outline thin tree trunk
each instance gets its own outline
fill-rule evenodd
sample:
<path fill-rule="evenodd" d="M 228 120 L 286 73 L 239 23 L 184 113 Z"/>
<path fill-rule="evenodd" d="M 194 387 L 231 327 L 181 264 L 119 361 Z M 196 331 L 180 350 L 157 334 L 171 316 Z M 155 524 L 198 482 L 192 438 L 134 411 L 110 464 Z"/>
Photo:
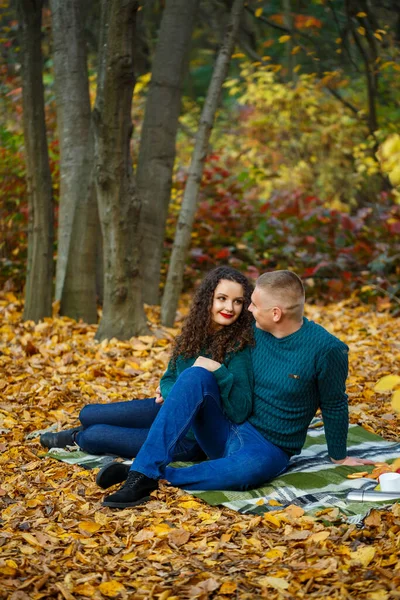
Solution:
<path fill-rule="evenodd" d="M 42 77 L 41 26 L 42 16 L 42 0 L 17 0 L 17 10 L 19 19 L 22 74 L 23 104 L 23 120 L 27 176 L 29 212 L 27 276 L 23 319 L 37 321 L 52 314 L 53 243 L 53 209 L 51 176 L 49 164 L 44 107 L 44 91 Z"/>
<path fill-rule="evenodd" d="M 378 77 L 377 60 L 378 56 L 376 46 L 368 36 L 367 30 L 367 50 L 364 46 L 360 35 L 352 19 L 358 19 L 357 15 L 358 11 L 367 10 L 367 5 L 363 6 L 359 6 L 356 2 L 350 2 L 350 0 L 346 0 L 346 8 L 347 16 L 352 36 L 364 64 L 367 87 L 368 115 L 368 125 L 370 133 L 373 135 L 378 128 L 378 122 L 376 105 L 378 86 Z"/>
<path fill-rule="evenodd" d="M 244 0 L 234 0 L 228 25 L 223 44 L 218 54 L 201 116 L 191 163 L 177 226 L 162 304 L 161 316 L 163 325 L 172 326 L 174 321 L 179 298 L 182 288 L 184 268 L 187 254 L 189 247 L 193 222 L 197 204 L 197 199 L 210 137 L 221 94 L 222 86 L 228 71 L 230 59 L 237 35 L 244 6 Z"/>
<path fill-rule="evenodd" d="M 290 32 L 290 39 L 285 45 L 286 56 L 287 72 L 287 80 L 291 83 L 294 79 L 294 55 L 292 54 L 293 46 L 293 18 L 291 8 L 291 0 L 283 0 L 284 23 L 287 28 Z"/>
<path fill-rule="evenodd" d="M 152 76 L 146 106 L 141 136 L 140 147 L 136 177 L 138 193 L 142 204 L 140 229 L 142 252 L 141 264 L 144 286 L 144 300 L 149 304 L 159 304 L 159 294 L 160 272 L 166 224 L 176 150 L 175 143 L 181 106 L 181 99 L 184 81 L 188 65 L 188 53 L 199 0 L 167 0 L 163 13 L 152 69 Z"/>
<path fill-rule="evenodd" d="M 97 206 L 92 176 L 93 156 L 93 135 L 91 131 L 91 113 L 88 80 L 86 46 L 84 31 L 84 18 L 81 0 L 51 0 L 55 82 L 58 127 L 60 146 L 60 200 L 58 234 L 58 256 L 56 274 L 56 299 L 61 301 L 61 313 L 76 319 L 82 318 L 86 322 L 92 323 L 97 321 L 95 266 L 96 235 L 98 228 Z"/>
<path fill-rule="evenodd" d="M 104 294 L 103 313 L 96 336 L 100 340 L 114 337 L 125 339 L 148 331 L 142 298 L 142 284 L 139 272 L 139 255 L 138 230 L 140 207 L 133 175 L 130 145 L 132 130 L 131 111 L 133 90 L 135 81 L 133 65 L 133 46 L 135 31 L 135 19 L 139 4 L 137 0 L 102 0 L 102 35 L 97 97 L 93 115 L 95 124 L 95 176 L 103 241 L 104 267 Z"/>

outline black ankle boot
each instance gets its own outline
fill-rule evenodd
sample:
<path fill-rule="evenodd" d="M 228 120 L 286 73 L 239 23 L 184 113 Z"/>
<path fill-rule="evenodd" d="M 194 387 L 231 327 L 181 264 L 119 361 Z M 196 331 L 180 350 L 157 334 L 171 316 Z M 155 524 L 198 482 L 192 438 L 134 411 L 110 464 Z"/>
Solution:
<path fill-rule="evenodd" d="M 127 465 L 121 462 L 114 461 L 107 464 L 99 471 L 96 477 L 96 484 L 102 488 L 106 489 L 116 484 L 123 482 L 127 479 L 131 465 Z"/>
<path fill-rule="evenodd" d="M 116 508 L 126 508 L 135 506 L 144 503 L 150 499 L 150 492 L 151 492 L 158 488 L 158 480 L 152 479 L 141 473 L 131 470 L 130 470 L 125 484 L 116 492 L 106 497 L 101 505 Z"/>
<path fill-rule="evenodd" d="M 68 446 L 73 446 L 75 443 L 75 436 L 78 432 L 83 430 L 83 426 L 72 428 L 67 430 L 63 430 L 59 432 L 49 432 L 45 433 L 40 436 L 40 444 L 44 447 L 49 449 L 52 448 L 64 448 Z"/>

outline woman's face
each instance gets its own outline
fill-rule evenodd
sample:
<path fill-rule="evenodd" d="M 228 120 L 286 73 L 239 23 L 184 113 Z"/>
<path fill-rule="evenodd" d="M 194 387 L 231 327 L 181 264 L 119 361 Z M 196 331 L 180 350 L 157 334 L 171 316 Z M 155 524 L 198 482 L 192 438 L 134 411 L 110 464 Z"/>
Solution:
<path fill-rule="evenodd" d="M 244 293 L 243 286 L 238 282 L 222 279 L 218 284 L 214 291 L 213 302 L 211 310 L 211 315 L 214 329 L 218 329 L 232 324 L 238 319 L 243 309 L 244 301 Z"/>

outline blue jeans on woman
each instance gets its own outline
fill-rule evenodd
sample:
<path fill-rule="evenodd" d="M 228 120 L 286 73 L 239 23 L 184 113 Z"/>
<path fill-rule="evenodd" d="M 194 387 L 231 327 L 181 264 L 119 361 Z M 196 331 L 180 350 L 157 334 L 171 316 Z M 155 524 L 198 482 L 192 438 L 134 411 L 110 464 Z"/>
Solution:
<path fill-rule="evenodd" d="M 165 479 L 173 485 L 189 490 L 244 490 L 262 485 L 286 470 L 290 458 L 284 451 L 267 440 L 248 422 L 238 425 L 231 422 L 223 412 L 218 385 L 212 373 L 201 367 L 192 367 L 185 370 L 179 377 L 161 408 L 131 468 L 153 479 Z M 180 468 L 168 466 L 174 456 L 177 447 L 186 434 L 190 427 L 193 431 L 200 447 L 210 459 L 191 466 Z"/>
<path fill-rule="evenodd" d="M 98 455 L 108 454 L 131 459 L 136 456 L 146 439 L 150 429 L 162 405 L 156 403 L 154 397 L 141 400 L 135 400 L 105 404 L 89 404 L 82 409 L 79 416 L 83 429 L 76 434 L 76 441 L 80 448 L 89 453 Z M 195 440 L 188 437 L 183 437 L 176 446 L 172 459 L 176 461 L 190 461 L 203 460 L 205 456 Z"/>

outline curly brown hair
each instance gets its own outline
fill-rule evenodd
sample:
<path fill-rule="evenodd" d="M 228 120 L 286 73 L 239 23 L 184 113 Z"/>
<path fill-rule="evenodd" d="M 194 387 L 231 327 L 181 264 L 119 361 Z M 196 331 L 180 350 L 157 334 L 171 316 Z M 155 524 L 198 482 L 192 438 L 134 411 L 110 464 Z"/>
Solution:
<path fill-rule="evenodd" d="M 195 293 L 191 307 L 181 333 L 176 339 L 172 354 L 172 362 L 175 363 L 179 355 L 185 358 L 197 357 L 202 353 L 208 354 L 212 359 L 222 363 L 227 353 L 240 351 L 247 345 L 254 345 L 253 328 L 254 317 L 247 309 L 251 302 L 253 287 L 244 275 L 232 267 L 222 266 L 214 269 L 205 276 Z M 215 290 L 221 280 L 227 280 L 236 282 L 242 285 L 244 299 L 243 308 L 238 319 L 232 324 L 217 330 L 212 329 L 212 320 L 211 311 L 213 303 Z"/>

